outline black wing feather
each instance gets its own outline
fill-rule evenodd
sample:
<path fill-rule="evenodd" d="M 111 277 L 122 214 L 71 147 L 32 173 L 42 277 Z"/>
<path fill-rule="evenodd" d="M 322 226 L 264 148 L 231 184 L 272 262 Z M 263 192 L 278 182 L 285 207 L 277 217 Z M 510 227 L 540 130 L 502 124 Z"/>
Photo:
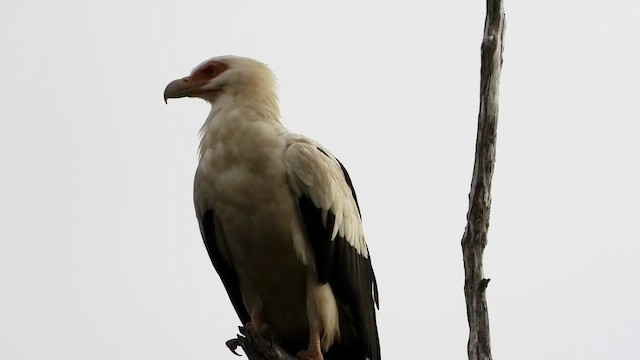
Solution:
<path fill-rule="evenodd" d="M 338 301 L 345 306 L 350 317 L 364 355 L 373 360 L 380 360 L 380 348 L 376 322 L 375 307 L 379 304 L 377 285 L 371 262 L 371 256 L 367 258 L 361 255 L 357 251 L 348 241 L 338 234 L 335 239 L 331 239 L 332 231 L 335 221 L 335 216 L 330 210 L 327 216 L 326 227 L 322 221 L 322 210 L 316 207 L 310 198 L 304 195 L 297 200 L 315 256 L 317 272 L 320 282 L 330 284 Z M 360 210 L 351 180 L 344 166 L 340 164 L 346 181 L 350 188 L 355 202 Z"/>
<path fill-rule="evenodd" d="M 250 317 L 245 307 L 241 296 L 238 279 L 234 269 L 224 258 L 220 250 L 216 233 L 216 226 L 220 225 L 216 223 L 216 219 L 213 210 L 207 210 L 203 215 L 200 221 L 202 237 L 209 256 L 214 267 L 218 273 L 229 296 L 233 306 L 243 325 L 250 321 Z M 222 230 L 218 229 L 219 233 Z"/>

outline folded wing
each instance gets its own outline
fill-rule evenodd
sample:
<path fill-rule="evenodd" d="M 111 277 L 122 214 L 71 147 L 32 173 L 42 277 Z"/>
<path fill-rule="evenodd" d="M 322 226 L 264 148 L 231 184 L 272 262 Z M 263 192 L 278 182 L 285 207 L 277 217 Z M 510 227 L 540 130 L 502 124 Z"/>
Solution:
<path fill-rule="evenodd" d="M 295 138 L 287 148 L 285 156 L 289 182 L 293 191 L 297 197 L 300 214 L 304 222 L 314 255 L 317 273 L 321 283 L 329 283 L 337 299 L 344 307 L 360 343 L 367 356 L 374 360 L 380 359 L 380 348 L 377 329 L 375 307 L 379 306 L 377 285 L 369 253 L 363 232 L 360 212 L 355 192 L 349 176 L 343 165 L 325 149 L 309 140 Z"/>

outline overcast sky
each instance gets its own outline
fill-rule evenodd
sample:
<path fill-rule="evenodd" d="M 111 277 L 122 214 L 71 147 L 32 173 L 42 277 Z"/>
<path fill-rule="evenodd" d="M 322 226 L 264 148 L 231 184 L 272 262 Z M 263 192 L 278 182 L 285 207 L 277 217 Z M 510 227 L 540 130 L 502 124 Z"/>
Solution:
<path fill-rule="evenodd" d="M 201 241 L 192 204 L 192 184 L 197 158 L 198 131 L 209 111 L 207 103 L 189 98 L 163 104 L 163 87 L 209 57 L 230 54 L 253 57 L 269 64 L 278 76 L 284 125 L 323 143 L 346 164 L 359 194 L 365 229 L 380 287 L 379 328 L 384 359 L 466 359 L 467 328 L 460 243 L 464 228 L 477 125 L 480 52 L 485 1 L 374 2 L 370 1 L 208 1 L 14 1 L 0 2 L 0 330 L 0 359 L 235 359 L 223 343 L 234 336 L 239 323 Z M 485 262 L 494 359 L 636 359 L 640 327 L 640 232 L 640 106 L 640 3 L 636 0 L 586 1 L 506 1 L 507 30 L 500 98 L 500 114 L 491 224 Z"/>

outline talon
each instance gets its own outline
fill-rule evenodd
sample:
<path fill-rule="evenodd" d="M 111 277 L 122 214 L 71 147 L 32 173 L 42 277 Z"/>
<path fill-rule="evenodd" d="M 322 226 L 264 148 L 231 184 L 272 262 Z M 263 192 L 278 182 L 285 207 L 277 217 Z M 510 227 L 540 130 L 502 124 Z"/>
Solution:
<path fill-rule="evenodd" d="M 241 346 L 241 345 L 238 339 L 237 338 L 235 339 L 231 339 L 229 340 L 225 343 L 231 352 L 238 356 L 242 356 L 242 355 L 236 352 L 236 349 Z"/>

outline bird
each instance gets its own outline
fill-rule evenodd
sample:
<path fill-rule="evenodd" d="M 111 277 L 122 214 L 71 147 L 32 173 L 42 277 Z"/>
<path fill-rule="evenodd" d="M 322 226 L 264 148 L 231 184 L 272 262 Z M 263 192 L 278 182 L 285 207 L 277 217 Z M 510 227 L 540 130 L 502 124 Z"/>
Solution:
<path fill-rule="evenodd" d="M 352 181 L 345 167 L 330 151 L 314 140 L 289 131 L 282 124 L 274 74 L 266 64 L 250 58 L 228 55 L 209 59 L 194 68 L 188 76 L 170 82 L 164 90 L 164 100 L 187 97 L 204 99 L 212 106 L 200 132 L 199 158 L 194 181 L 194 203 L 201 234 L 210 259 L 221 280 L 240 320 L 247 329 L 269 335 L 272 341 L 300 360 L 381 360 L 376 314 L 379 309 L 378 287 L 363 229 L 360 208 Z"/>

